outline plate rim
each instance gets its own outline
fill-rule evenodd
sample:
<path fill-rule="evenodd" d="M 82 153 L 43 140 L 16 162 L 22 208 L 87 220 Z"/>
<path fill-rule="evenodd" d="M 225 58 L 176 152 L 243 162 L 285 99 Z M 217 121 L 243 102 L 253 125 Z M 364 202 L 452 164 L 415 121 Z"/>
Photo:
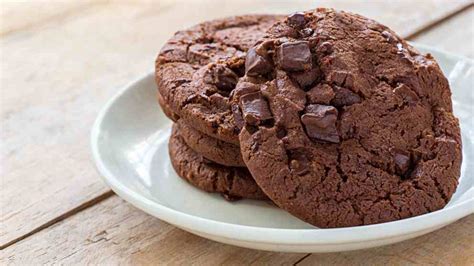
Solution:
<path fill-rule="evenodd" d="M 377 224 L 338 228 L 285 229 L 281 228 L 271 228 L 236 224 L 218 221 L 193 215 L 170 208 L 150 199 L 131 189 L 119 181 L 120 179 L 110 171 L 102 159 L 99 147 L 100 128 L 111 107 L 127 92 L 134 89 L 139 83 L 149 78 L 153 79 L 154 71 L 150 71 L 124 86 L 113 97 L 109 99 L 99 113 L 93 125 L 90 135 L 90 145 L 94 162 L 101 177 L 110 187 L 114 192 L 134 206 L 156 217 L 179 227 L 222 238 L 241 241 L 304 246 L 310 245 L 343 244 L 380 240 L 412 234 L 422 230 L 444 226 L 470 214 L 474 213 L 474 198 L 470 198 L 445 208 L 430 213 L 395 221 Z M 416 48 L 444 54 L 458 60 L 467 60 L 474 63 L 472 59 L 458 55 L 425 45 L 412 43 Z M 401 233 L 400 228 L 406 229 Z M 442 217 L 449 217 L 446 219 L 439 219 Z M 471 187 L 466 193 L 474 188 Z"/>

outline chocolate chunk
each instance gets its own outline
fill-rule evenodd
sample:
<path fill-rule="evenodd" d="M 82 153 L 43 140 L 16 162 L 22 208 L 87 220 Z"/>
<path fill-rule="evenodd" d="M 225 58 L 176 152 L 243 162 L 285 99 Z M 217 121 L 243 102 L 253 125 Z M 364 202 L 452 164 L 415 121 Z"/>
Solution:
<path fill-rule="evenodd" d="M 302 175 L 308 172 L 309 170 L 309 161 L 306 155 L 298 150 L 294 151 L 290 151 L 289 166 L 291 170 L 292 171 L 298 175 Z"/>
<path fill-rule="evenodd" d="M 238 106 L 236 105 L 232 105 L 231 109 L 232 109 L 233 116 L 235 124 L 238 130 L 235 130 L 238 132 L 244 127 L 245 123 L 243 119 L 242 114 L 240 111 Z"/>
<path fill-rule="evenodd" d="M 335 97 L 332 99 L 331 104 L 338 107 L 347 106 L 357 103 L 359 103 L 362 101 L 361 97 L 357 94 L 348 89 L 336 86 L 334 86 Z"/>
<path fill-rule="evenodd" d="M 309 102 L 313 104 L 329 104 L 333 98 L 334 98 L 335 94 L 333 90 L 329 85 L 320 83 L 312 88 L 307 92 L 307 97 Z"/>
<path fill-rule="evenodd" d="M 245 65 L 245 71 L 246 75 L 251 76 L 257 76 L 265 74 L 271 71 L 273 67 L 269 60 L 265 57 L 258 54 L 255 48 L 251 48 L 247 53 Z"/>
<path fill-rule="evenodd" d="M 394 159 L 395 167 L 396 172 L 401 175 L 405 174 L 408 170 L 410 166 L 410 157 L 408 153 L 396 151 L 393 158 Z"/>
<path fill-rule="evenodd" d="M 300 28 L 304 26 L 305 24 L 305 18 L 304 13 L 300 12 L 295 12 L 297 13 L 294 13 L 289 16 L 288 17 L 287 21 L 289 25 L 296 28 Z"/>
<path fill-rule="evenodd" d="M 241 96 L 248 94 L 259 92 L 259 87 L 256 85 L 252 83 L 241 80 L 240 80 L 236 86 L 236 88 L 231 92 L 231 96 L 232 100 L 235 99 L 240 99 Z M 238 130 L 237 132 L 238 132 L 244 127 L 245 123 L 244 118 L 243 120 L 242 114 L 239 108 L 240 107 L 236 105 L 232 105 L 232 111 L 234 119 L 234 121 Z"/>
<path fill-rule="evenodd" d="M 394 93 L 402 98 L 404 102 L 408 103 L 408 104 L 412 105 L 416 104 L 419 100 L 419 98 L 417 94 L 405 84 L 399 84 L 393 91 Z"/>
<path fill-rule="evenodd" d="M 269 109 L 268 102 L 263 97 L 260 92 L 256 92 L 252 93 L 246 94 L 240 97 L 240 107 L 243 113 L 243 117 L 247 124 L 255 126 L 259 125 L 263 121 L 271 119 L 272 117 L 271 113 Z"/>
<path fill-rule="evenodd" d="M 286 128 L 284 128 L 280 126 L 279 128 L 278 126 L 276 130 L 277 138 L 281 139 L 287 135 L 287 133 L 285 129 Z"/>
<path fill-rule="evenodd" d="M 280 66 L 283 70 L 290 71 L 296 71 L 309 70 L 312 66 L 312 59 L 308 41 L 296 41 L 294 42 L 288 42 L 281 44 L 278 50 L 278 62 Z"/>
<path fill-rule="evenodd" d="M 305 127 L 307 133 L 310 138 L 312 138 L 326 141 L 336 143 L 340 143 L 339 137 L 336 126 L 338 112 L 336 108 L 332 106 L 313 104 L 306 107 L 306 113 L 301 116 L 301 120 Z"/>
<path fill-rule="evenodd" d="M 218 111 L 225 111 L 229 110 L 230 106 L 227 98 L 223 96 L 218 93 L 216 93 L 208 97 L 212 105 L 216 107 Z"/>
<path fill-rule="evenodd" d="M 296 81 L 302 89 L 304 89 L 312 85 L 319 78 L 321 74 L 319 69 L 318 68 L 314 68 L 309 71 L 304 71 L 291 73 L 290 75 L 292 79 Z"/>
<path fill-rule="evenodd" d="M 354 79 L 352 74 L 348 72 L 342 71 L 334 71 L 328 75 L 328 82 L 342 87 L 351 88 L 353 85 Z"/>
<path fill-rule="evenodd" d="M 231 93 L 232 97 L 236 97 L 239 98 L 240 96 L 254 92 L 258 92 L 259 91 L 259 87 L 255 84 L 250 82 L 244 81 L 241 79 L 238 83 L 235 88 Z"/>

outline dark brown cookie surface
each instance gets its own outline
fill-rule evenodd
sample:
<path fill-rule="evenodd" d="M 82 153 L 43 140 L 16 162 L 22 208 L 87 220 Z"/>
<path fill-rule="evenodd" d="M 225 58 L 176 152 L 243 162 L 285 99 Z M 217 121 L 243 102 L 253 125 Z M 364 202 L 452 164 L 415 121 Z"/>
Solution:
<path fill-rule="evenodd" d="M 225 166 L 240 167 L 246 167 L 241 156 L 240 147 L 236 145 L 213 138 L 193 128 L 185 123 L 180 119 L 176 124 L 176 125 L 182 138 L 189 147 L 204 157 L 209 160 Z"/>
<path fill-rule="evenodd" d="M 178 121 L 179 120 L 179 116 L 175 113 L 173 112 L 169 106 L 164 100 L 160 93 L 157 93 L 157 99 L 158 103 L 161 108 L 163 112 L 168 118 L 174 122 Z"/>
<path fill-rule="evenodd" d="M 242 128 L 240 135 L 241 149 L 245 162 L 258 184 L 277 205 L 303 220 L 320 227 L 339 227 L 381 223 L 415 216 L 440 209 L 445 206 L 455 191 L 460 173 L 461 157 L 460 125 L 452 113 L 449 84 L 431 55 L 423 56 L 388 28 L 374 21 L 354 14 L 325 9 L 318 9 L 310 12 L 294 14 L 271 28 L 267 37 L 248 52 L 246 63 L 246 76 L 240 80 L 232 94 L 235 119 Z"/>
<path fill-rule="evenodd" d="M 190 148 L 186 145 L 179 133 L 176 126 L 174 124 L 169 143 L 169 149 L 171 162 L 178 175 L 193 185 L 207 192 L 221 193 L 225 198 L 230 200 L 242 198 L 253 199 L 267 199 L 266 195 L 262 192 L 253 179 L 247 169 L 238 167 L 227 167 L 210 162 L 204 159 Z"/>
<path fill-rule="evenodd" d="M 161 96 L 170 109 L 188 124 L 201 131 L 211 136 L 231 143 L 238 144 L 238 131 L 235 126 L 228 102 L 228 94 L 237 81 L 239 75 L 243 75 L 243 61 L 246 50 L 265 34 L 264 33 L 280 16 L 252 15 L 226 18 L 202 23 L 184 31 L 177 32 L 163 47 L 156 60 L 156 80 Z M 236 62 L 232 67 L 215 66 L 207 68 L 197 73 L 200 68 L 210 63 L 231 58 Z"/>

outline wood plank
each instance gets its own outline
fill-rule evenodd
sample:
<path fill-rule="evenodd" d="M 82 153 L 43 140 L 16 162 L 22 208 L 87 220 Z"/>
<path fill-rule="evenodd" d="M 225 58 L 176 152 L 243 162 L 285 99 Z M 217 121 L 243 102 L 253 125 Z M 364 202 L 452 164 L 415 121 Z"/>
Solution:
<path fill-rule="evenodd" d="M 0 246 L 7 244 L 63 214 L 109 191 L 100 179 L 91 160 L 89 148 L 89 131 L 97 113 L 106 100 L 121 86 L 152 68 L 153 57 L 157 49 L 156 41 L 160 41 L 160 32 L 150 28 L 141 32 L 135 29 L 154 24 L 160 19 L 152 17 L 143 21 L 139 13 L 144 12 L 144 7 L 120 5 L 107 7 L 95 6 L 71 17 L 61 25 L 45 24 L 39 32 L 35 29 L 10 34 L 0 40 L 2 54 L 1 67 L 1 92 L 2 96 L 1 117 L 3 146 L 1 150 L 2 158 L 2 190 L 0 223 L 5 227 L 0 233 Z M 168 6 L 154 5 L 149 9 L 158 14 Z M 111 25 L 121 30 L 110 31 Z"/>
<path fill-rule="evenodd" d="M 66 264 L 116 264 L 145 265 L 158 264 L 162 265 L 177 264 L 181 265 L 192 263 L 199 265 L 262 265 L 287 265 L 295 263 L 306 256 L 306 254 L 265 252 L 236 247 L 211 241 L 188 233 L 148 215 L 133 207 L 116 196 L 114 196 L 86 210 L 60 222 L 49 228 L 34 235 L 31 239 L 27 239 L 9 247 L 0 253 L 0 264 Z M 301 261 L 302 265 L 378 265 L 382 262 L 392 265 L 427 264 L 472 265 L 474 248 L 474 214 L 433 233 L 415 239 L 392 245 L 373 249 L 340 253 L 313 254 Z"/>
<path fill-rule="evenodd" d="M 98 4 L 98 1 L 90 0 L 82 0 L 80 1 L 71 1 L 67 2 L 63 1 L 59 2 L 51 1 L 46 4 L 43 2 L 8 2 L 2 1 L 0 4 L 0 36 L 27 28 L 36 26 L 47 21 L 56 20 L 56 21 L 71 15 L 73 12 L 77 12 L 85 9 L 92 4 Z"/>
<path fill-rule="evenodd" d="M 78 214 L 34 235 L 35 241 L 22 241 L 4 250 L 0 256 L 0 264 L 62 264 L 66 265 L 85 264 L 99 265 L 104 264 L 110 265 L 119 264 L 147 265 L 156 264 L 164 265 L 187 264 L 191 262 L 197 265 L 218 265 L 227 264 L 234 265 L 259 264 L 264 263 L 270 265 L 290 265 L 301 258 L 306 254 L 289 254 L 266 252 L 234 247 L 208 240 L 188 233 L 148 215 L 133 207 L 115 196 Z"/>
<path fill-rule="evenodd" d="M 1 217 L 0 246 L 6 246 L 47 225 L 75 209 L 110 191 L 99 178 L 90 159 L 88 136 L 91 125 L 100 107 L 121 86 L 152 68 L 155 54 L 163 42 L 176 30 L 206 19 L 240 13 L 252 12 L 256 13 L 269 12 L 288 13 L 300 9 L 312 8 L 314 4 L 306 2 L 259 2 L 247 1 L 209 1 L 196 3 L 172 4 L 165 2 L 149 4 L 112 4 L 105 6 L 93 6 L 81 13 L 74 13 L 59 23 L 48 22 L 38 27 L 28 28 L 8 34 L 0 39 L 1 63 L 1 87 L 2 103 L 0 112 L 2 128 L 0 134 L 4 143 L 0 152 L 2 160 Z M 470 1 L 454 1 L 441 5 L 439 0 L 415 2 L 404 1 L 393 5 L 389 10 L 384 2 L 367 2 L 326 1 L 319 4 L 362 13 L 379 20 L 406 34 L 430 21 L 436 20 L 466 5 Z M 208 8 L 219 3 L 219 9 Z"/>
<path fill-rule="evenodd" d="M 474 265 L 474 233 L 474 215 L 470 215 L 457 222 L 442 229 L 418 238 L 383 247 L 351 252 L 339 253 L 312 254 L 303 260 L 297 265 L 379 265 L 382 263 L 386 265 Z"/>
<path fill-rule="evenodd" d="M 459 14 L 437 26 L 435 30 L 424 32 L 416 36 L 415 41 L 422 42 L 428 44 L 436 44 L 437 48 L 474 58 L 474 6 L 469 7 L 471 8 L 465 10 Z M 464 44 L 457 45 L 460 40 Z"/>

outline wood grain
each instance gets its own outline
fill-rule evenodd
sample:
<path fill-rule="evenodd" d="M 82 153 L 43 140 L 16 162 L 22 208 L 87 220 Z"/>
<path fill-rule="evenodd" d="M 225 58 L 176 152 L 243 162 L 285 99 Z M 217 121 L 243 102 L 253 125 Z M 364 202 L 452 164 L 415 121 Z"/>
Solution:
<path fill-rule="evenodd" d="M 259 264 L 278 265 L 291 264 L 302 258 L 306 254 L 282 254 L 245 249 L 217 243 L 188 233 L 148 215 L 137 209 L 115 196 L 100 203 L 45 230 L 34 235 L 32 239 L 27 239 L 7 248 L 1 255 L 0 264 L 62 264 L 66 265 L 79 264 L 124 264 L 143 265 L 158 264 L 163 265 L 174 264 L 187 264 L 191 262 L 197 265 L 217 265 L 228 264 L 232 265 Z"/>
<path fill-rule="evenodd" d="M 432 233 L 410 240 L 396 244 L 383 247 L 364 250 L 340 253 L 311 254 L 297 265 L 379 265 L 382 263 L 388 265 L 474 265 L 474 215 L 470 215 L 453 224 Z"/>
<path fill-rule="evenodd" d="M 1 87 L 2 103 L 0 112 L 2 128 L 1 137 L 4 142 L 1 150 L 2 174 L 1 222 L 4 229 L 0 233 L 0 246 L 7 246 L 82 204 L 109 192 L 96 173 L 90 158 L 88 139 L 90 127 L 101 106 L 121 86 L 152 68 L 155 55 L 162 43 L 176 30 L 210 18 L 249 12 L 259 13 L 266 12 L 288 13 L 297 9 L 307 9 L 313 7 L 313 3 L 303 2 L 277 2 L 268 6 L 269 2 L 235 1 L 220 2 L 219 9 L 208 8 L 216 5 L 217 1 L 181 4 L 173 4 L 166 1 L 152 4 L 119 4 L 93 5 L 80 12 L 73 12 L 57 21 L 51 20 L 37 27 L 24 27 L 0 38 L 1 64 Z M 435 0 L 412 3 L 404 0 L 387 10 L 385 2 L 350 2 L 342 1 L 330 2 L 333 7 L 359 12 L 382 21 L 404 34 L 408 34 L 419 27 L 453 12 L 466 5 L 467 1 L 440 2 Z M 322 6 L 329 2 L 320 2 Z"/>
<path fill-rule="evenodd" d="M 107 264 L 148 265 L 152 264 L 169 265 L 183 265 L 191 263 L 198 265 L 262 265 L 287 265 L 299 262 L 306 254 L 266 252 L 236 247 L 211 241 L 188 233 L 148 215 L 133 207 L 116 196 L 114 196 L 61 222 L 7 248 L 0 255 L 0 265 L 14 264 L 18 265 L 31 264 L 90 264 L 94 265 Z M 392 265 L 423 264 L 472 265 L 474 250 L 474 214 L 433 233 L 415 239 L 384 247 L 366 250 L 341 253 L 314 254 L 302 260 L 301 265 L 378 265 L 382 262 Z"/>
<path fill-rule="evenodd" d="M 152 68 L 153 58 L 157 48 L 155 41 L 160 41 L 161 33 L 151 28 L 146 31 L 135 30 L 158 22 L 154 17 L 143 21 L 140 14 L 144 12 L 144 7 L 119 5 L 106 7 L 96 6 L 70 17 L 60 25 L 48 23 L 39 31 L 35 29 L 10 34 L 0 40 L 2 54 L 1 67 L 1 91 L 2 95 L 1 116 L 3 146 L 1 150 L 3 170 L 2 179 L 1 222 L 5 229 L 0 231 L 0 246 L 15 240 L 69 211 L 109 191 L 100 179 L 91 160 L 89 148 L 89 131 L 97 113 L 106 100 L 121 86 Z M 167 6 L 153 5 L 151 9 L 158 15 Z M 120 30 L 109 30 L 112 24 Z"/>
<path fill-rule="evenodd" d="M 93 4 L 104 3 L 99 1 L 87 0 L 81 0 L 83 1 L 57 2 L 50 1 L 46 4 L 43 2 L 14 2 L 2 1 L 0 4 L 0 36 L 2 36 L 12 32 L 23 30 L 30 27 L 35 27 L 48 21 L 57 21 L 70 15 L 75 12 L 79 12 L 86 9 Z"/>
<path fill-rule="evenodd" d="M 436 44 L 437 48 L 452 52 L 452 53 L 461 54 L 474 59 L 474 6 L 470 7 L 459 14 L 445 21 L 441 24 L 437 26 L 435 30 L 424 32 L 416 36 L 415 41 L 422 42 L 428 44 Z M 461 42 L 463 43 L 456 43 Z"/>

